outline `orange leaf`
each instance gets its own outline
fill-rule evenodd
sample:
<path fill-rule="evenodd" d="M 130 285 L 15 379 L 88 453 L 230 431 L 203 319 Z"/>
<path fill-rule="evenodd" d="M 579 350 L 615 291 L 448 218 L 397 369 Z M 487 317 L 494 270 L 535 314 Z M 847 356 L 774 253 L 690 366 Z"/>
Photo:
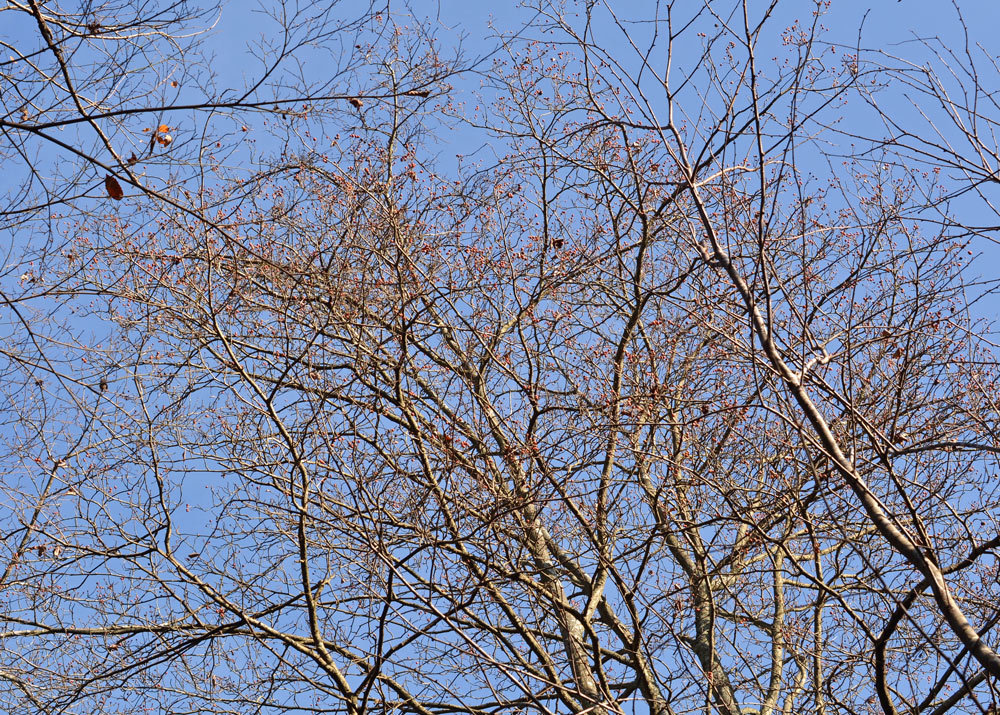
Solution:
<path fill-rule="evenodd" d="M 169 125 L 161 124 L 157 129 L 158 134 L 159 133 L 168 133 L 170 129 Z"/>
<path fill-rule="evenodd" d="M 115 177 L 109 174 L 105 179 L 105 185 L 108 196 L 113 199 L 120 200 L 125 196 L 121 186 Z"/>
<path fill-rule="evenodd" d="M 360 109 L 363 105 L 363 101 L 355 97 L 352 97 L 347 100 L 354 108 Z"/>

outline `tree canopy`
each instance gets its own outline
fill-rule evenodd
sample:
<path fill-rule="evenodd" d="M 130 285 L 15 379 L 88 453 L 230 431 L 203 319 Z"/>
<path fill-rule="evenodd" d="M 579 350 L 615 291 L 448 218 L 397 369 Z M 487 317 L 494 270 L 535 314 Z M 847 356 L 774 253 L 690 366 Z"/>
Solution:
<path fill-rule="evenodd" d="M 783 715 L 995 713 L 1000 705 L 998 413 L 994 278 L 982 268 L 996 252 L 999 114 L 995 44 L 955 6 L 934 6 L 942 33 L 888 48 L 828 27 L 830 3 L 736 0 L 642 3 L 536 0 L 487 28 L 452 22 L 443 6 L 269 0 L 240 27 L 225 8 L 180 0 L 0 1 L 0 230 L 10 239 L 0 278 L 0 709 L 20 713 L 533 713 Z"/>

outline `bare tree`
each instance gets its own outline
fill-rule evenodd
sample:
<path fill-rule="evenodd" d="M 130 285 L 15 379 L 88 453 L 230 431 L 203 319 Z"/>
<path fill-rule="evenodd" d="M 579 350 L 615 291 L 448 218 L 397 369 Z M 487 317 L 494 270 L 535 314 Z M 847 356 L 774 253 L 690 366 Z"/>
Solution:
<path fill-rule="evenodd" d="M 163 167 L 139 177 L 126 159 L 103 165 L 99 149 L 83 158 L 86 177 L 64 177 L 15 222 L 44 220 L 63 241 L 6 305 L 18 316 L 6 356 L 5 453 L 3 698 L 9 712 L 161 712 L 656 713 L 983 713 L 997 707 L 997 520 L 995 364 L 988 325 L 974 317 L 993 285 L 974 282 L 970 257 L 984 234 L 954 201 L 994 179 L 997 155 L 980 56 L 891 57 L 825 41 L 820 3 L 789 26 L 772 2 L 661 3 L 652 18 L 623 18 L 618 3 L 540 4 L 459 82 L 428 22 L 385 9 L 343 27 L 322 13 L 282 62 L 333 46 L 332 26 L 354 31 L 337 87 L 302 84 L 293 103 L 246 96 L 157 111 L 224 112 L 235 134 L 205 132 L 185 156 L 179 121 L 143 118 L 144 139 Z M 895 108 L 900 87 L 934 96 L 946 117 Z M 60 60 L 51 7 L 27 5 L 56 64 Z M 80 215 L 61 211 L 87 189 L 103 197 Z M 69 88 L 72 122 L 94 112 Z M 25 317 L 43 294 L 54 308 Z M 27 239 L 23 269 L 41 245 Z M 954 102 L 947 76 L 967 90 Z M 478 98 L 459 92 L 475 76 Z"/>

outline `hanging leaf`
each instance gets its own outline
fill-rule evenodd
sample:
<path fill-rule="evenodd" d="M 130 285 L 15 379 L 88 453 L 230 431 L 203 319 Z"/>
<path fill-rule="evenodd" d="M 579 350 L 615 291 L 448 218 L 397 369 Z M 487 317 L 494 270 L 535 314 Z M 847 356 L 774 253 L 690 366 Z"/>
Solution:
<path fill-rule="evenodd" d="M 108 196 L 113 199 L 120 200 L 124 197 L 123 189 L 115 177 L 109 174 L 105 179 L 105 185 Z"/>

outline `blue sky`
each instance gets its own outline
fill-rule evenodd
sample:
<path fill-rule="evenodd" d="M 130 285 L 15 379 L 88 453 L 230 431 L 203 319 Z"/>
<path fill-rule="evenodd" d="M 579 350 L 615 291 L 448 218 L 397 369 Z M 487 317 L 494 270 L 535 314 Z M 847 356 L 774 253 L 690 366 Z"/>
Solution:
<path fill-rule="evenodd" d="M 918 38 L 938 36 L 949 46 L 961 46 L 964 40 L 954 6 L 936 1 L 890 0 L 866 3 L 836 0 L 823 22 L 831 29 L 827 40 L 848 45 L 858 42 L 867 48 L 881 48 L 893 53 L 925 58 L 926 54 L 919 46 Z M 443 41 L 466 33 L 468 50 L 474 54 L 487 53 L 493 46 L 494 39 L 488 25 L 491 17 L 499 28 L 511 30 L 524 15 L 510 3 L 485 4 L 466 0 L 440 0 L 439 4 L 425 1 L 411 3 L 427 18 L 439 18 L 444 26 L 440 36 Z M 238 89 L 252 73 L 254 65 L 241 48 L 261 34 L 261 17 L 253 11 L 251 3 L 231 2 L 224 9 L 216 27 L 207 38 L 207 44 L 216 59 L 212 64 L 220 86 Z M 962 2 L 967 24 L 977 41 L 986 43 L 987 52 L 995 57 L 999 49 L 995 32 L 997 11 L 990 9 L 992 2 Z M 976 196 L 966 196 L 963 210 L 983 224 L 1000 223 Z M 469 134 L 457 130 L 441 140 L 440 146 L 453 153 L 469 152 L 475 147 L 466 145 Z M 995 261 L 996 246 L 983 240 L 978 247 L 984 254 L 977 268 L 988 275 Z M 13 43 L 36 44 L 34 29 L 30 24 L 13 29 Z M 477 79 L 473 77 L 456 80 L 456 93 L 468 93 L 477 89 Z M 327 69 L 320 61 L 304 67 L 307 75 L 320 80 Z M 991 300 L 977 305 L 984 317 L 993 318 L 997 303 Z M 913 112 L 901 94 L 897 99 L 900 116 Z M 810 9 L 812 4 L 805 2 L 782 3 L 781 8 Z M 613 4 L 616 9 L 634 7 L 633 3 L 624 0 Z M 776 22 L 775 31 L 780 30 L 784 23 Z M 863 21 L 863 30 L 859 42 L 858 33 Z M 394 2 L 393 9 L 400 11 L 401 6 Z M 12 33 L 8 26 L 1 33 Z M 818 166 L 815 171 L 821 173 L 824 167 Z M 0 182 L 0 189 L 9 189 Z"/>

